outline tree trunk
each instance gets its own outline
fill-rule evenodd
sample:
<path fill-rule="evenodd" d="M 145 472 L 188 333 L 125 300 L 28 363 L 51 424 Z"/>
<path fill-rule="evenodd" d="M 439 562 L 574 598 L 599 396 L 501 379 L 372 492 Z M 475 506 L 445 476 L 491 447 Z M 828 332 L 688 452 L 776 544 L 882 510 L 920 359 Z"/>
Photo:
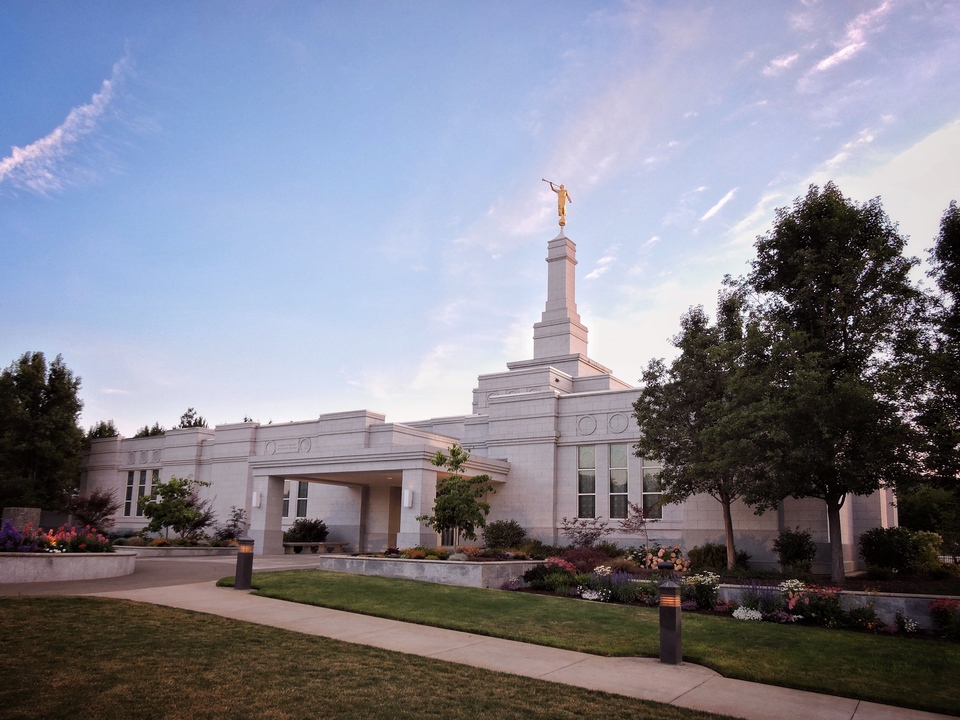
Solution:
<path fill-rule="evenodd" d="M 826 500 L 831 550 L 831 581 L 835 583 L 842 582 L 845 578 L 845 572 L 840 514 L 840 510 L 843 504 L 843 496 L 837 501 Z"/>
<path fill-rule="evenodd" d="M 721 502 L 723 510 L 723 514 L 727 563 L 727 570 L 734 570 L 736 563 L 736 555 L 731 508 L 732 500 L 725 494 L 721 496 Z"/>

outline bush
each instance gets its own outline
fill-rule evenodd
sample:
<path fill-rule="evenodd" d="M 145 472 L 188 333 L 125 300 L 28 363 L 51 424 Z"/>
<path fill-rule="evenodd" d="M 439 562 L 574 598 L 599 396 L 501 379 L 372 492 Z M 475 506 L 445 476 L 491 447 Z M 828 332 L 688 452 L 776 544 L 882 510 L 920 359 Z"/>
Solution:
<path fill-rule="evenodd" d="M 863 533 L 859 540 L 860 554 L 869 568 L 904 574 L 922 571 L 933 571 L 940 567 L 939 555 L 941 544 L 939 534 L 926 532 L 914 532 L 902 526 L 892 528 L 873 528 Z"/>
<path fill-rule="evenodd" d="M 615 543 L 609 541 L 601 540 L 594 545 L 595 548 L 605 553 L 610 559 L 624 557 L 628 553 L 626 549 L 621 547 Z"/>
<path fill-rule="evenodd" d="M 572 585 L 574 581 L 574 569 L 571 564 L 558 558 L 551 557 L 544 564 L 536 566 L 525 572 L 523 576 L 523 580 L 528 583 L 532 589 L 541 590 L 554 589 L 554 587 L 548 584 L 546 579 L 551 576 L 559 574 L 564 574 L 570 579 L 568 584 Z M 550 582 L 555 585 L 557 581 L 555 578 Z"/>
<path fill-rule="evenodd" d="M 575 566 L 578 571 L 588 573 L 593 571 L 597 566 L 606 564 L 610 559 L 608 555 L 600 549 L 588 547 L 577 547 L 564 551 L 561 555 L 562 558 Z"/>
<path fill-rule="evenodd" d="M 298 518 L 294 523 L 283 535 L 283 542 L 325 542 L 328 536 L 328 530 L 324 522 L 319 519 Z"/>
<path fill-rule="evenodd" d="M 109 530 L 114 525 L 113 516 L 121 507 L 121 503 L 116 498 L 115 491 L 98 488 L 86 497 L 74 497 L 69 500 L 66 506 L 67 512 L 73 516 L 79 525 L 88 525 L 102 532 Z"/>
<path fill-rule="evenodd" d="M 718 543 L 706 543 L 701 546 L 697 546 L 689 550 L 688 557 L 692 569 L 699 571 L 708 569 L 715 570 L 724 570 L 727 566 L 726 546 Z M 750 555 L 744 551 L 736 551 L 735 556 L 735 568 L 748 570 Z"/>
<path fill-rule="evenodd" d="M 784 530 L 779 533 L 773 547 L 778 554 L 780 565 L 784 568 L 791 568 L 796 572 L 810 572 L 817 550 L 816 545 L 813 541 L 810 531 L 798 528 L 794 531 Z"/>
<path fill-rule="evenodd" d="M 548 545 L 537 539 L 527 539 L 519 549 L 532 559 L 539 560 L 545 560 L 547 557 L 559 555 L 563 550 L 555 546 Z"/>
<path fill-rule="evenodd" d="M 684 580 L 681 591 L 682 599 L 695 601 L 697 609 L 713 609 L 719 601 L 718 590 L 720 577 L 711 571 L 688 577 Z"/>
<path fill-rule="evenodd" d="M 960 640 L 960 601 L 945 599 L 939 599 L 930 603 L 929 608 L 930 617 L 935 629 L 949 639 L 956 641 Z"/>
<path fill-rule="evenodd" d="M 519 549 L 523 544 L 526 538 L 526 532 L 520 524 L 514 520 L 499 520 L 487 524 L 482 533 L 484 543 L 486 547 L 494 549 Z"/>

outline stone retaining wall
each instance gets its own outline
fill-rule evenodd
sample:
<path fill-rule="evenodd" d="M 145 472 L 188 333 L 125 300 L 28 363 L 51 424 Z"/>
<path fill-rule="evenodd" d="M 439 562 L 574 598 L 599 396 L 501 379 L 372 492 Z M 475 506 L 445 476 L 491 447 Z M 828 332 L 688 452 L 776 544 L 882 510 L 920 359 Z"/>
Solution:
<path fill-rule="evenodd" d="M 319 569 L 340 572 L 415 580 L 444 584 L 472 587 L 499 588 L 508 580 L 522 575 L 528 570 L 540 564 L 540 561 L 497 561 L 481 562 L 425 560 L 359 557 L 327 557 L 319 556 L 317 560 Z"/>
<path fill-rule="evenodd" d="M 169 546 L 165 547 L 145 546 L 128 546 L 120 546 L 125 551 L 132 552 L 145 559 L 152 558 L 161 558 L 176 557 L 180 558 L 214 556 L 234 556 L 238 553 L 237 546 L 221 547 L 209 547 Z"/>
<path fill-rule="evenodd" d="M 133 574 L 135 566 L 136 554 L 128 552 L 119 551 L 111 553 L 0 553 L 0 584 L 85 580 L 114 577 Z"/>

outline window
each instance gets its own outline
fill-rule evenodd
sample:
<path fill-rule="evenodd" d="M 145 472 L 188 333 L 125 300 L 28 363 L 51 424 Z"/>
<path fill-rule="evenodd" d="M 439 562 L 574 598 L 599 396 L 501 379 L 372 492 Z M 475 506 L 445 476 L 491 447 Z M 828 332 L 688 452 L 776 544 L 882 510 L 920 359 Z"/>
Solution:
<path fill-rule="evenodd" d="M 661 495 L 662 491 L 659 476 L 661 467 L 658 462 L 643 458 L 643 477 L 642 504 L 644 517 L 652 519 L 662 519 Z"/>
<path fill-rule="evenodd" d="M 580 446 L 578 450 L 578 518 L 594 518 L 596 514 L 596 446 Z"/>
<path fill-rule="evenodd" d="M 295 517 L 306 517 L 307 513 L 307 504 L 309 483 L 302 481 L 284 481 L 284 487 L 282 517 L 290 517 L 291 484 L 297 484 L 296 511 Z"/>
<path fill-rule="evenodd" d="M 614 444 L 609 446 L 609 500 L 610 504 L 609 517 L 623 519 L 627 517 L 628 501 L 628 473 L 627 468 L 628 448 L 627 444 Z"/>
<path fill-rule="evenodd" d="M 297 503 L 296 514 L 297 518 L 306 517 L 307 513 L 307 496 L 309 484 L 308 482 L 300 481 L 299 483 Z"/>
<path fill-rule="evenodd" d="M 159 482 L 159 469 L 150 470 L 128 471 L 124 499 L 124 516 L 132 516 L 143 517 L 143 510 L 138 501 L 142 498 L 151 496 L 153 487 Z M 150 483 L 146 482 L 150 471 Z M 133 495 L 136 487 L 136 496 Z"/>

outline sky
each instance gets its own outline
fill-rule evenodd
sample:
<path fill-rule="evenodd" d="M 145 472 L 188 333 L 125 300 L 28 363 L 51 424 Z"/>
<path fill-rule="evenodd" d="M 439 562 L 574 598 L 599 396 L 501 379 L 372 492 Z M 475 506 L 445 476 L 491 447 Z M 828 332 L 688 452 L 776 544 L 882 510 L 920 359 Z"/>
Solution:
<path fill-rule="evenodd" d="M 960 197 L 960 3 L 953 0 L 523 2 L 305 2 L 0 1 L 0 367 L 31 351 L 57 356 L 82 379 L 83 426 L 110 419 L 128 437 L 145 425 L 174 426 L 189 406 L 214 425 L 251 418 L 262 423 L 308 420 L 324 413 L 370 409 L 398 422 L 469 413 L 477 376 L 532 357 L 532 329 L 546 302 L 546 243 L 558 233 L 555 196 L 542 178 L 565 184 L 570 194 L 566 233 L 577 245 L 577 304 L 589 334 L 589 355 L 634 385 L 651 358 L 671 358 L 680 315 L 696 304 L 713 311 L 722 277 L 747 273 L 757 237 L 772 227 L 775 211 L 830 180 L 855 202 L 878 197 L 909 242 L 909 252 L 925 262 L 945 208 Z"/>

